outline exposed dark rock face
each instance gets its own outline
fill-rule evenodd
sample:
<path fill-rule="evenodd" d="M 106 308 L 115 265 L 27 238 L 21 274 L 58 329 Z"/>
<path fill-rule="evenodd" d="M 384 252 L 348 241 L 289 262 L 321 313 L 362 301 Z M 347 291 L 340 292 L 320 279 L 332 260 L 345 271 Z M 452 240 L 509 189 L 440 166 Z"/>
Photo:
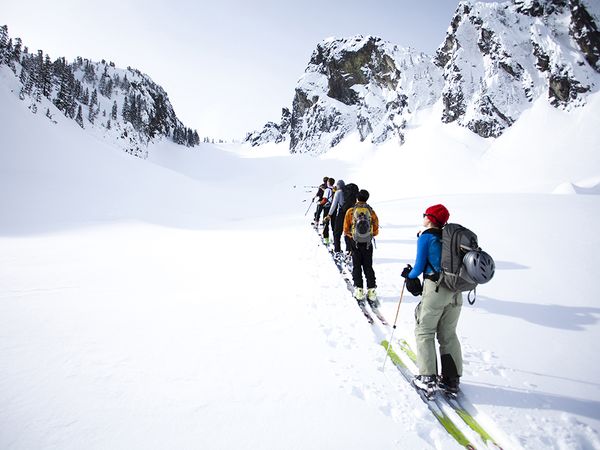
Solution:
<path fill-rule="evenodd" d="M 513 124 L 533 100 L 546 95 L 554 106 L 567 108 L 585 103 L 582 94 L 597 89 L 597 79 L 585 66 L 584 60 L 596 71 L 600 71 L 600 39 L 595 22 L 580 0 L 514 0 L 512 5 L 507 3 L 470 5 L 465 2 L 460 2 L 443 45 L 438 50 L 434 59 L 438 66 L 443 67 L 444 87 L 442 91 L 443 112 L 441 118 L 442 122 L 457 122 L 484 137 L 496 137 Z M 564 46 L 570 37 L 581 50 L 581 55 Z"/>
<path fill-rule="evenodd" d="M 600 33 L 597 25 L 587 10 L 579 0 L 570 0 L 571 16 L 571 21 L 569 29 L 570 34 L 578 45 L 591 67 L 600 73 Z"/>
<path fill-rule="evenodd" d="M 290 148 L 291 152 L 320 152 L 338 143 L 352 131 L 357 130 L 362 141 L 371 137 L 372 142 L 381 142 L 393 137 L 402 142 L 401 125 L 394 123 L 395 117 L 401 113 L 407 102 L 398 91 L 400 73 L 394 55 L 394 48 L 378 38 L 358 36 L 352 39 L 330 40 L 319 44 L 312 56 L 305 75 L 297 87 L 292 110 Z"/>

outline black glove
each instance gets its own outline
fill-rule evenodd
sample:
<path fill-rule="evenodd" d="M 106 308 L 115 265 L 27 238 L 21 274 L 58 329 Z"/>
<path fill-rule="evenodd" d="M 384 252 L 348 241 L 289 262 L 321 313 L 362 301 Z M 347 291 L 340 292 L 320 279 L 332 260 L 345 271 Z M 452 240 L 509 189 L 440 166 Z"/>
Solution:
<path fill-rule="evenodd" d="M 422 293 L 422 287 L 420 279 L 418 278 L 410 279 L 412 278 L 406 278 L 406 287 L 409 292 L 414 296 L 420 296 Z"/>
<path fill-rule="evenodd" d="M 401 275 L 403 278 L 407 278 L 411 270 L 412 272 L 412 267 L 409 263 L 403 270 L 401 274 Z"/>

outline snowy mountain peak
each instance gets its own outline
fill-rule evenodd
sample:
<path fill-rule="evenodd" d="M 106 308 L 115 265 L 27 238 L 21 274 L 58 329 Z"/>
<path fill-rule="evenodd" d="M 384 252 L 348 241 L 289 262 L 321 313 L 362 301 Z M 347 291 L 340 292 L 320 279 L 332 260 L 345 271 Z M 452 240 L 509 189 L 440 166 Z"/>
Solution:
<path fill-rule="evenodd" d="M 436 70 L 426 57 L 407 49 L 401 49 L 377 37 L 357 35 L 351 38 L 339 39 L 328 39 L 318 44 L 304 74 L 297 84 L 293 102 L 290 133 L 290 149 L 292 153 L 314 152 L 321 153 L 334 146 L 350 133 L 358 131 L 361 141 L 369 139 L 373 144 L 392 139 L 403 142 L 404 115 L 409 112 L 409 103 L 411 92 L 405 93 L 403 88 L 416 79 L 415 72 L 421 72 L 422 79 L 433 81 L 435 77 L 429 73 Z"/>
<path fill-rule="evenodd" d="M 457 122 L 484 137 L 496 137 L 515 122 L 533 100 L 545 95 L 556 107 L 567 108 L 585 104 L 585 94 L 598 89 L 598 50 L 600 46 L 596 24 L 584 6 L 577 0 L 515 0 L 514 3 L 476 3 L 460 2 L 443 44 L 437 51 L 433 61 L 443 69 L 444 85 L 442 96 L 444 106 L 442 122 Z"/>
<path fill-rule="evenodd" d="M 432 57 L 393 45 L 377 37 L 360 35 L 349 38 L 328 38 L 317 45 L 304 74 L 296 86 L 291 115 L 290 148 L 291 153 L 309 152 L 319 154 L 338 144 L 346 136 L 357 131 L 361 140 L 379 144 L 392 138 L 403 144 L 405 138 L 403 130 L 416 112 L 441 100 L 442 109 L 440 120 L 444 123 L 454 122 L 485 138 L 498 137 L 518 120 L 521 115 L 536 99 L 545 98 L 555 107 L 568 111 L 584 105 L 589 94 L 597 91 L 600 85 L 600 35 L 597 24 L 598 8 L 579 0 L 514 0 L 505 3 L 460 2 L 452 19 L 443 43 Z"/>

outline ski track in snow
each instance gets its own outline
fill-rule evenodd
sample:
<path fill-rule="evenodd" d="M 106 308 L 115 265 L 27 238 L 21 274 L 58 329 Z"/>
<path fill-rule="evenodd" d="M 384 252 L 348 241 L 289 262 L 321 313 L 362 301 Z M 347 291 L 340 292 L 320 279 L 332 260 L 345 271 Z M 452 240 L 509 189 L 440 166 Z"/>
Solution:
<path fill-rule="evenodd" d="M 562 413 L 540 416 L 530 413 L 523 415 L 509 409 L 506 415 L 495 413 L 484 405 L 477 405 L 478 419 L 505 448 L 598 448 L 598 434 L 593 428 L 569 415 Z M 388 382 L 396 386 L 397 390 L 378 395 L 382 390 L 371 383 L 361 384 L 347 374 L 355 372 L 354 366 L 347 362 L 339 372 L 343 389 L 369 403 L 376 405 L 405 427 L 416 430 L 418 434 L 437 448 L 446 448 L 457 443 L 440 443 L 432 429 L 436 429 L 435 421 L 430 421 L 423 431 L 423 418 L 431 419 L 429 412 L 402 379 L 386 376 Z M 374 251 L 374 263 L 379 287 L 378 291 L 382 305 L 381 310 L 391 324 L 395 314 L 398 300 L 397 295 L 401 288 L 399 273 L 403 265 L 410 261 L 410 256 L 416 245 L 415 226 L 383 226 L 377 241 L 379 248 Z M 351 354 L 358 346 L 354 334 L 355 327 L 366 328 L 373 327 L 366 323 L 325 249 L 316 238 L 321 254 L 316 256 L 332 277 L 336 276 L 341 280 L 336 287 L 327 282 L 321 284 L 320 290 L 329 301 L 318 302 L 322 307 L 335 308 L 336 314 L 323 321 L 322 328 L 328 344 L 338 352 L 344 350 Z M 462 337 L 465 375 L 462 384 L 467 384 L 466 391 L 470 391 L 470 380 L 485 379 L 484 385 L 495 386 L 487 380 L 495 380 L 501 386 L 514 386 L 516 382 L 514 375 L 516 371 L 502 364 L 501 359 L 492 351 L 472 344 L 473 339 Z M 407 292 L 403 299 L 398 329 L 402 334 L 394 337 L 407 339 L 414 347 L 412 315 L 418 301 Z M 536 395 L 537 383 L 525 379 L 519 391 L 533 399 L 522 405 L 526 408 L 539 408 L 560 411 L 560 402 L 550 402 L 542 395 Z M 372 369 L 381 368 L 383 352 L 376 339 L 363 349 L 372 354 L 370 361 Z M 330 321 L 342 317 L 345 309 L 354 309 L 355 318 L 348 327 L 333 327 Z M 524 421 L 528 426 L 522 431 L 515 433 Z M 514 407 L 520 407 L 517 400 L 521 395 L 515 398 Z M 471 308 L 465 299 L 463 309 Z M 332 359 L 333 363 L 340 364 L 339 359 Z M 324 317 L 323 312 L 319 310 L 319 317 Z M 531 373 L 535 377 L 544 375 Z M 484 291 L 486 287 L 481 287 L 479 292 Z M 395 258 L 385 256 L 393 254 Z M 413 411 L 410 415 L 405 411 Z"/>

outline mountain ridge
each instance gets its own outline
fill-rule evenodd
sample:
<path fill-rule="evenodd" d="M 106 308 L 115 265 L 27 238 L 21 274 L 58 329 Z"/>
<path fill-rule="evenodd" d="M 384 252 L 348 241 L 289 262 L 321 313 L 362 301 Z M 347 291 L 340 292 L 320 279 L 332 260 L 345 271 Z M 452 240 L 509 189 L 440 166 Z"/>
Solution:
<path fill-rule="evenodd" d="M 441 123 L 455 122 L 484 138 L 496 138 L 503 134 L 537 98 L 544 97 L 555 107 L 568 110 L 584 105 L 588 94 L 598 91 L 600 84 L 600 34 L 597 27 L 598 11 L 581 0 L 515 0 L 503 3 L 459 2 L 444 40 L 433 56 L 399 47 L 374 36 L 359 35 L 348 38 L 330 38 L 319 43 L 295 89 L 289 134 L 277 134 L 277 142 L 289 141 L 290 152 L 320 154 L 337 145 L 344 137 L 356 131 L 362 140 L 376 144 L 393 139 L 400 144 L 404 143 L 404 129 L 414 113 L 439 101 L 443 103 Z M 264 130 L 249 134 L 246 141 L 255 147 L 275 140 Z"/>
<path fill-rule="evenodd" d="M 51 122 L 56 122 L 58 115 L 74 121 L 82 128 L 89 130 L 134 156 L 146 158 L 148 143 L 154 140 L 165 138 L 181 145 L 192 147 L 199 144 L 200 140 L 197 131 L 185 126 L 177 116 L 165 90 L 147 75 L 136 69 L 129 67 L 125 69 L 117 68 L 114 63 L 104 60 L 97 62 L 78 57 L 70 63 L 63 56 L 53 60 L 42 49 L 32 54 L 19 37 L 14 40 L 9 36 L 7 24 L 0 27 L 0 68 L 7 67 L 16 78 L 19 98 L 26 103 L 32 113 L 37 114 L 41 110 Z"/>

